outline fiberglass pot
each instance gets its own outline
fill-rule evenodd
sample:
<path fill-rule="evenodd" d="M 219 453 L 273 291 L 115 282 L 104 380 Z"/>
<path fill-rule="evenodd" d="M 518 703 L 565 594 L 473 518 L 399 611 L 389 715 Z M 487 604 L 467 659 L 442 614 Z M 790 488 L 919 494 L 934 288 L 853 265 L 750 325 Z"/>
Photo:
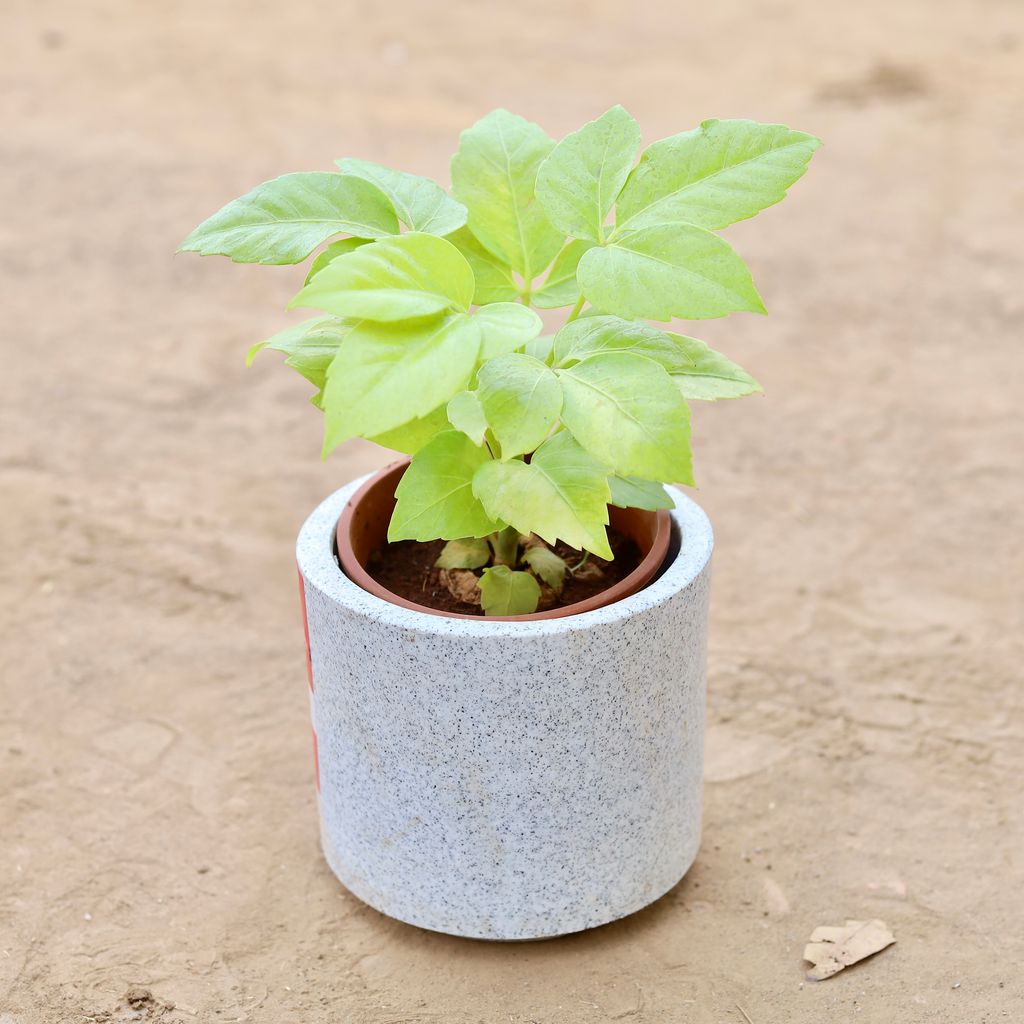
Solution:
<path fill-rule="evenodd" d="M 363 516 L 350 510 L 337 545 L 339 521 L 354 496 L 362 506 L 369 482 L 382 480 L 392 496 L 401 468 L 390 467 L 374 477 L 355 481 L 326 499 L 302 526 L 296 552 L 306 621 L 322 844 L 329 865 L 344 885 L 372 907 L 404 922 L 454 935 L 505 940 L 544 938 L 589 928 L 626 916 L 659 898 L 681 879 L 696 856 L 700 833 L 708 592 L 713 531 L 696 503 L 670 487 L 675 503 L 664 524 L 668 553 L 657 559 L 646 584 L 603 607 L 507 620 L 448 616 L 403 606 L 362 588 L 339 568 L 338 550 L 354 568 L 366 561 L 370 546 L 360 533 L 383 537 L 390 508 Z M 641 553 L 655 547 L 659 530 L 652 517 Z"/>

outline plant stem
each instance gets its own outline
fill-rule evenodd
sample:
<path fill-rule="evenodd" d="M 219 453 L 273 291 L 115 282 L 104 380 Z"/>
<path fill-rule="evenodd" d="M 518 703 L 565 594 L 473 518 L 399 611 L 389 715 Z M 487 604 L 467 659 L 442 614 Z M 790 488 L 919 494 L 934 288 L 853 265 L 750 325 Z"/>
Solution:
<path fill-rule="evenodd" d="M 485 431 L 485 436 L 484 440 L 492 459 L 500 459 L 500 446 L 490 429 Z"/>
<path fill-rule="evenodd" d="M 590 556 L 590 552 L 586 550 L 579 562 L 569 568 L 570 573 L 574 573 L 584 566 L 587 562 Z"/>
<path fill-rule="evenodd" d="M 571 322 L 578 318 L 586 301 L 585 297 L 581 294 L 575 305 L 568 316 L 566 322 L 567 323 Z"/>
<path fill-rule="evenodd" d="M 494 534 L 489 538 L 494 555 L 494 561 L 496 565 L 505 565 L 510 568 L 514 568 L 518 560 L 519 532 L 513 527 L 508 527 Z"/>

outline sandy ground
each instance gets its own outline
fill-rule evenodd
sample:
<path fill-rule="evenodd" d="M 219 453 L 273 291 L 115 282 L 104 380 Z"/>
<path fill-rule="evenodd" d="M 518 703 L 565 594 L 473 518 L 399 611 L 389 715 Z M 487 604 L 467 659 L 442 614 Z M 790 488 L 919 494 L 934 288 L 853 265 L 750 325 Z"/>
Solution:
<path fill-rule="evenodd" d="M 1024 10 L 1017 1 L 825 0 L 688 4 L 287 3 L 6 0 L 3 9 L 0 263 L 5 321 L 0 376 L 0 674 L 0 1020 L 5 1024 L 141 1020 L 327 1024 L 452 1024 L 942 1022 L 981 1024 L 1024 1020 L 1024 884 L 1021 545 L 1022 366 Z M 324 464 L 317 459 L 320 425 L 303 383 L 268 357 L 246 372 L 245 348 L 282 325 L 297 273 L 170 255 L 187 230 L 227 199 L 284 170 L 326 168 L 337 155 L 365 156 L 443 178 L 459 130 L 491 107 L 508 105 L 561 134 L 620 100 L 640 119 L 649 141 L 712 115 L 781 120 L 820 134 L 828 143 L 788 203 L 730 231 L 759 281 L 773 315 L 712 322 L 696 330 L 762 379 L 768 398 L 698 410 L 699 497 L 717 525 L 705 842 L 696 866 L 671 895 L 629 920 L 560 941 L 510 946 L 455 940 L 385 920 L 338 886 L 318 853 L 303 657 L 291 543 L 303 516 L 332 488 L 387 459 L 381 449 L 355 442 Z M 871 916 L 889 922 L 898 944 L 826 983 L 804 983 L 801 948 L 815 925 Z"/>

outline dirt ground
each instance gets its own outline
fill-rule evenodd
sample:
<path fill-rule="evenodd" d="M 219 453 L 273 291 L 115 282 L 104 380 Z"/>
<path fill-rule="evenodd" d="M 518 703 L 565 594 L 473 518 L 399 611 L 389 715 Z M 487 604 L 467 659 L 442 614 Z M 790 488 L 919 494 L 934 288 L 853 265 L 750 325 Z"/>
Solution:
<path fill-rule="evenodd" d="M 1024 1020 L 1024 712 L 1022 708 L 1022 430 L 1024 9 L 1017 0 L 716 0 L 712 3 L 413 3 L 6 0 L 2 7 L 2 337 L 0 491 L 0 1023 L 238 1021 L 293 1024 L 818 1024 L 825 1021 L 980 1023 Z M 386 920 L 340 888 L 318 853 L 303 651 L 291 545 L 304 515 L 329 491 L 388 457 L 366 442 L 319 462 L 320 424 L 303 382 L 268 355 L 246 371 L 246 347 L 282 326 L 298 272 L 170 255 L 190 227 L 228 199 L 285 170 L 327 168 L 338 155 L 364 156 L 442 178 L 459 131 L 495 105 L 517 109 L 558 136 L 621 100 L 653 139 L 717 115 L 787 121 L 827 141 L 789 201 L 728 233 L 754 269 L 772 316 L 728 318 L 691 328 L 750 368 L 768 397 L 697 410 L 698 497 L 716 524 L 705 836 L 697 865 L 671 894 L 634 918 L 566 939 L 513 946 L 451 939 Z M 880 916 L 898 944 L 827 982 L 805 983 L 800 951 L 815 925 Z"/>

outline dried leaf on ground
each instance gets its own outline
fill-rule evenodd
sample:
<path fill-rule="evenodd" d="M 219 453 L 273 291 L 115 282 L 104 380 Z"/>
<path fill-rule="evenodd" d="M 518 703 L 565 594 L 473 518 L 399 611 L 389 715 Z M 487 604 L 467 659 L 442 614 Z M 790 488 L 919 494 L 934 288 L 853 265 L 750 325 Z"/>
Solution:
<path fill-rule="evenodd" d="M 844 927 L 823 926 L 816 928 L 804 950 L 803 957 L 814 965 L 806 974 L 809 980 L 823 980 L 834 975 L 845 968 L 882 950 L 896 941 L 893 935 L 881 920 L 867 921 L 848 920 Z"/>
<path fill-rule="evenodd" d="M 481 605 L 481 596 L 478 578 L 472 571 L 461 569 L 439 569 L 439 580 L 456 600 L 469 604 Z"/>

